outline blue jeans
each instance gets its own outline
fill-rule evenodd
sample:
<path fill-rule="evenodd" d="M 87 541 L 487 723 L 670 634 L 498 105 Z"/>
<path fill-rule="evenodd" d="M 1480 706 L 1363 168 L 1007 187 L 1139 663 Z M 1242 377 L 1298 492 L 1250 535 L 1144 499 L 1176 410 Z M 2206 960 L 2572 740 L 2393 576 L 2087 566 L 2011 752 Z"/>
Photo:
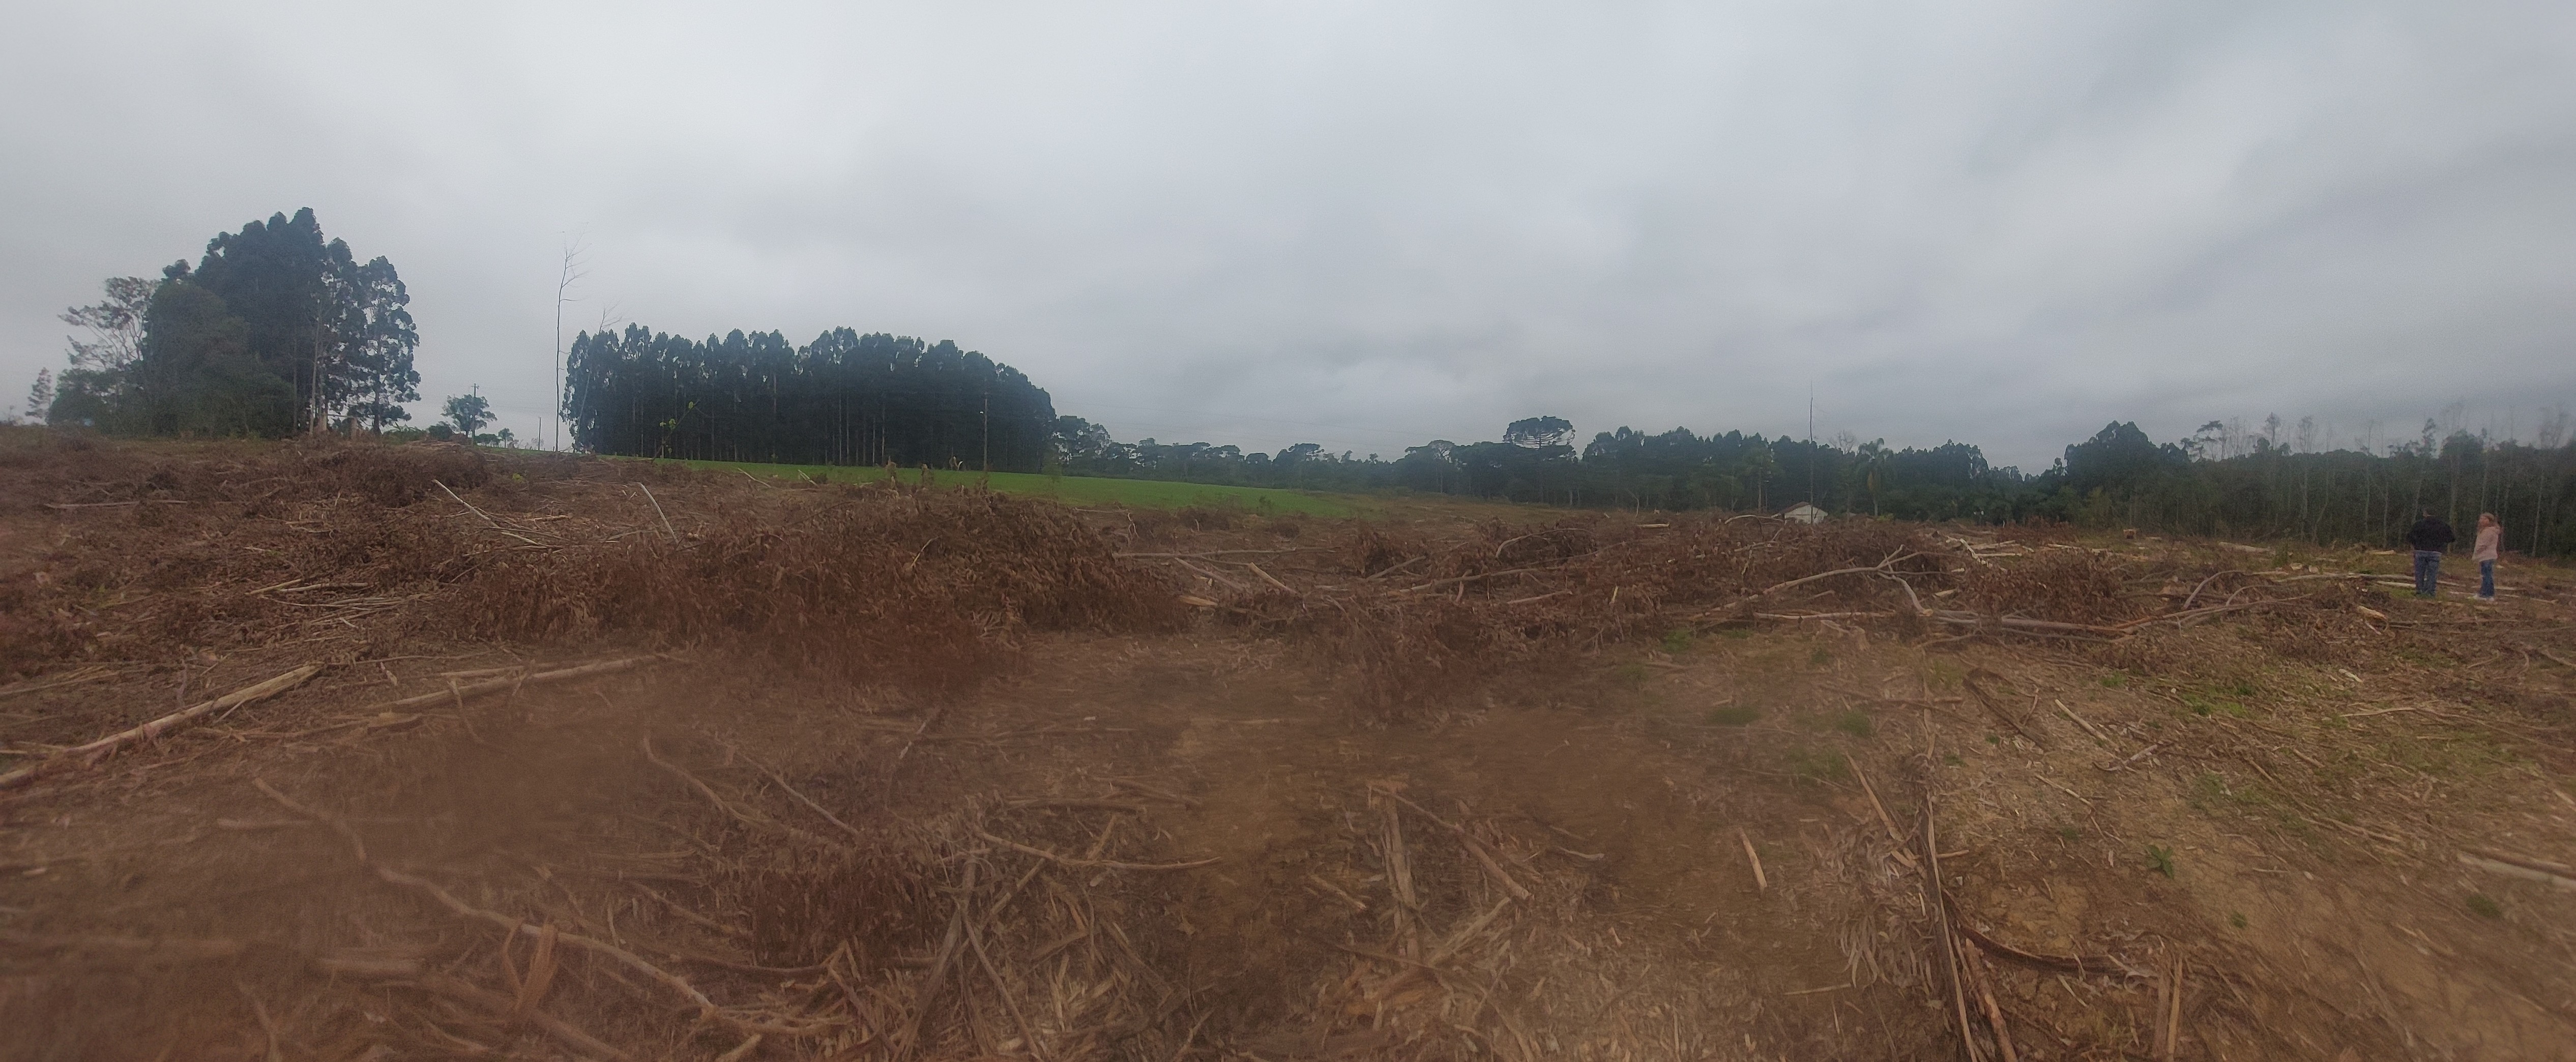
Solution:
<path fill-rule="evenodd" d="M 2416 594 L 2421 597 L 2434 597 L 2437 591 L 2438 572 L 2442 556 L 2442 552 L 2418 549 L 2414 553 Z"/>
<path fill-rule="evenodd" d="M 2482 560 L 2478 562 L 2480 570 L 2480 588 L 2478 596 L 2482 599 L 2491 600 L 2495 597 L 2494 568 L 2496 562 L 2492 560 Z"/>

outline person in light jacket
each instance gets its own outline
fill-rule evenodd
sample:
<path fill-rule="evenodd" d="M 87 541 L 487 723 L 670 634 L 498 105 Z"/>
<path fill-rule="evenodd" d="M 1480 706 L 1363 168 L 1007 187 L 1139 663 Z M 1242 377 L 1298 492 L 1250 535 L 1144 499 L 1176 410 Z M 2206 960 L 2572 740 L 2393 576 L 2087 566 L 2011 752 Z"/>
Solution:
<path fill-rule="evenodd" d="M 2480 572 L 2480 586 L 2477 597 L 2478 602 L 2491 603 L 2495 600 L 2494 570 L 2500 554 L 2501 526 L 2496 516 L 2490 512 L 2479 515 L 2472 559 L 2477 562 Z"/>
<path fill-rule="evenodd" d="M 2428 508 L 2422 511 L 2421 518 L 2404 536 L 2413 550 L 2417 596 L 2428 598 L 2434 597 L 2437 591 L 2439 566 L 2444 552 L 2456 541 L 2456 535 L 2450 525 L 2436 517 Z"/>

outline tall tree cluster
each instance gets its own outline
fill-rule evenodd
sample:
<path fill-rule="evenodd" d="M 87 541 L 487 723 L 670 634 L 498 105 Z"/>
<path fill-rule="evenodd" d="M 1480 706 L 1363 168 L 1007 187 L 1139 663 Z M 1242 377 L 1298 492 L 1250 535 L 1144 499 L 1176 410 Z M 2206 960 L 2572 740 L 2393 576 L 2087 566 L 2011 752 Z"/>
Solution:
<path fill-rule="evenodd" d="M 1297 444 L 1273 454 L 1202 443 L 1116 442 L 1104 427 L 1075 416 L 1059 417 L 1055 438 L 1066 471 L 1079 474 L 1350 491 L 1387 489 L 1566 505 L 1676 510 L 1705 509 L 1765 510 L 1806 500 L 1831 509 L 1923 519 L 2009 520 L 2030 511 L 2027 479 L 2017 469 L 1989 467 L 1977 446 L 1953 442 L 1929 449 L 1890 450 L 1881 440 L 1837 445 L 1735 432 L 1700 435 L 1682 427 L 1655 434 L 1626 427 L 1600 433 L 1578 450 L 1573 425 L 1558 417 L 1531 417 L 1507 424 L 1500 440 L 1463 443 L 1437 438 L 1390 458 L 1332 453 L 1313 443 Z"/>
<path fill-rule="evenodd" d="M 62 319 L 90 333 L 71 341 L 70 366 L 56 381 L 48 418 L 52 423 L 141 435 L 285 436 L 340 422 L 376 430 L 409 419 L 402 403 L 419 399 L 413 359 L 418 339 L 406 289 L 392 264 L 382 256 L 361 263 L 343 240 L 326 238 L 310 208 L 214 236 L 199 263 L 174 262 L 157 281 L 128 276 L 105 281 L 103 301 L 67 311 Z"/>
<path fill-rule="evenodd" d="M 1055 415 L 1050 396 L 1017 370 L 953 343 L 834 328 L 800 348 L 775 331 L 690 340 L 635 325 L 618 332 L 581 333 L 566 357 L 565 421 L 577 448 L 603 454 L 810 464 L 918 466 L 1036 472 L 1046 463 Z"/>
<path fill-rule="evenodd" d="M 2563 415 L 2548 421 L 2531 441 L 2498 441 L 2462 430 L 2444 435 L 2428 420 L 2420 437 L 2375 453 L 2359 449 L 2303 450 L 2268 435 L 2215 446 L 2207 431 L 2176 443 L 2156 444 L 2133 424 L 2113 423 L 2089 440 L 2069 447 L 2061 465 L 2034 485 L 2046 489 L 2034 512 L 2095 527 L 2121 526 L 2178 533 L 2335 543 L 2392 544 L 2426 510 L 2465 530 L 2480 513 L 2495 512 L 2505 528 L 2505 548 L 2556 556 L 2576 554 L 2576 443 L 2571 443 Z"/>

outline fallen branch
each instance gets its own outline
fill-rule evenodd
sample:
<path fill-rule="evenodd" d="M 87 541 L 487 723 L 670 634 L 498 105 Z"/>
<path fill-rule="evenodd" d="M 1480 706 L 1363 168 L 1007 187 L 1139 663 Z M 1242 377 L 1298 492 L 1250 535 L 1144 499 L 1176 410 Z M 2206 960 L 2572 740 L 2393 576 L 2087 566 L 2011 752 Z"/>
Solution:
<path fill-rule="evenodd" d="M 513 998 L 475 986 L 449 975 L 428 971 L 406 978 L 408 982 L 430 992 L 478 1004 L 499 1014 L 511 1015 L 517 1003 Z M 528 1009 L 517 1016 L 584 1054 L 620 1060 L 632 1060 L 631 1054 L 597 1039 L 579 1028 L 540 1009 Z"/>
<path fill-rule="evenodd" d="M 1246 562 L 1243 566 L 1277 589 L 1295 596 L 1304 596 L 1273 576 L 1256 563 Z"/>
<path fill-rule="evenodd" d="M 675 531 L 659 503 L 650 490 L 648 486 L 640 482 L 636 484 L 648 499 L 660 520 L 670 541 L 676 545 L 680 542 L 680 538 Z"/>
<path fill-rule="evenodd" d="M 748 938 L 752 935 L 747 931 L 721 922 L 691 910 L 639 881 L 628 881 L 629 884 L 649 897 L 661 903 L 673 913 L 684 919 L 725 936 L 737 938 Z"/>
<path fill-rule="evenodd" d="M 1341 888 L 1309 871 L 1306 877 L 1307 882 L 1329 895 L 1352 907 L 1357 912 L 1366 913 L 1369 909 L 1367 904 Z"/>
<path fill-rule="evenodd" d="M 1456 955 L 1502 913 L 1514 901 L 1506 898 L 1496 902 L 1492 907 L 1463 927 L 1450 934 L 1443 942 L 1433 948 L 1424 960 L 1426 965 L 1435 966 Z"/>
<path fill-rule="evenodd" d="M 582 935 L 556 931 L 557 943 L 605 956 L 665 986 L 699 1008 L 702 1019 L 727 1019 L 710 999 L 686 980 L 618 946 Z M 542 936 L 546 930 L 523 919 L 472 906 L 431 881 L 379 866 L 372 866 L 373 871 L 384 881 L 420 892 L 457 915 L 487 922 L 509 931 L 534 938 Z"/>
<path fill-rule="evenodd" d="M 88 953 L 115 957 L 119 962 L 146 965 L 164 963 L 236 960 L 249 949 L 243 941 L 229 939 L 145 938 L 134 937 L 42 935 L 0 930 L 0 946 L 19 950 L 54 953 Z"/>
<path fill-rule="evenodd" d="M 2107 745 L 2112 743 L 2110 737 L 2093 724 L 2078 715 L 2061 700 L 2055 702 L 2060 709 L 2070 720 L 2075 722 L 2087 732 Z"/>
<path fill-rule="evenodd" d="M 2259 600 L 2240 603 L 2211 606 L 2162 614 L 2137 620 L 2127 621 L 2108 629 L 2125 633 L 2150 624 L 2167 621 L 2180 622 L 2187 619 L 2255 608 L 2275 603 L 2270 600 Z"/>
<path fill-rule="evenodd" d="M 1121 778 L 1107 779 L 1113 787 L 1133 792 L 1146 797 L 1193 808 L 1200 806 L 1199 801 L 1131 779 Z"/>
<path fill-rule="evenodd" d="M 2232 574 L 2243 575 L 2252 575 L 2249 571 L 2232 569 L 2213 573 L 2202 580 L 2187 597 L 2180 611 L 2189 611 L 2200 593 L 2212 582 L 2224 576 Z"/>
<path fill-rule="evenodd" d="M 1068 857 L 1042 849 L 1007 840 L 978 828 L 975 833 L 987 842 L 1054 862 L 1067 867 L 1139 871 L 1176 871 L 1211 865 L 1221 860 L 1214 858 L 1174 863 L 1152 864 Z"/>
<path fill-rule="evenodd" d="M 1430 559 L 1431 554 L 1425 554 L 1408 560 L 1392 565 L 1364 578 L 1372 581 L 1381 579 L 1411 567 L 1423 561 Z"/>
<path fill-rule="evenodd" d="M 1462 576 L 1438 580 L 1392 591 L 1394 593 L 1407 594 L 1436 589 L 1510 575 L 1523 574 L 1544 570 L 1539 567 L 1523 567 L 1479 574 Z"/>
<path fill-rule="evenodd" d="M 90 666 L 77 669 L 58 678 L 35 680 L 0 688 L 0 698 L 8 697 L 113 677 L 115 673 L 112 669 L 100 666 Z"/>
<path fill-rule="evenodd" d="M 1960 956 L 1978 993 L 1980 1003 L 1995 1037 L 1998 1051 L 2004 1062 L 2018 1062 L 2018 1058 L 2003 1014 L 1993 994 L 1991 983 L 1975 949 L 1961 949 Z"/>
<path fill-rule="evenodd" d="M 1757 852 L 1746 831 L 1739 828 L 1739 839 L 1746 854 L 1756 881 L 1758 892 L 1767 892 L 1767 877 Z"/>
<path fill-rule="evenodd" d="M 1854 574 L 1875 574 L 1888 572 L 1895 563 L 1918 555 L 1907 551 L 1894 556 L 1874 566 L 1838 569 L 1794 579 L 1774 585 L 1753 595 L 1754 598 L 1766 597 L 1783 590 L 1833 577 Z"/>
<path fill-rule="evenodd" d="M 2479 848 L 2467 848 L 2469 853 L 2489 859 L 2576 879 L 2576 868 L 2563 863 L 2491 849 Z"/>
<path fill-rule="evenodd" d="M 641 750 L 648 761 L 683 780 L 718 808 L 737 820 L 756 829 L 772 830 L 823 848 L 843 848 L 838 843 L 797 827 L 779 822 L 755 808 L 747 808 L 726 799 L 689 771 L 656 755 L 647 735 L 638 740 Z"/>
<path fill-rule="evenodd" d="M 2405 706 L 2352 713 L 2339 714 L 2337 718 L 2349 720 L 2349 719 L 2415 711 L 2433 711 L 2421 705 L 2417 706 Z"/>
<path fill-rule="evenodd" d="M 626 671 L 662 658 L 654 656 L 639 656 L 516 677 L 508 677 L 453 686 L 435 692 L 367 706 L 366 710 L 378 711 L 427 705 L 514 688 L 524 684 L 542 684 Z"/>
<path fill-rule="evenodd" d="M 1136 728 L 1096 727 L 1043 727 L 1028 730 L 987 733 L 970 733 L 926 736 L 916 739 L 917 744 L 936 744 L 956 742 L 989 742 L 1014 739 L 1082 734 L 1112 734 L 1135 733 Z"/>
<path fill-rule="evenodd" d="M 2172 1062 L 2179 1048 L 2180 1022 L 2185 984 L 2185 960 L 2177 955 L 2167 977 L 2161 985 L 2158 996 L 2159 1010 L 2154 1040 L 2156 1059 L 2160 1062 Z"/>
<path fill-rule="evenodd" d="M 2014 630 L 2080 633 L 2113 636 L 2124 636 L 2131 632 L 2125 628 L 2027 619 L 2022 617 L 1994 616 L 1958 610 L 1935 610 L 1925 613 L 1926 617 L 1939 622 L 1956 626 L 1997 627 Z M 2173 618 L 2169 616 L 2160 616 L 2153 619 Z"/>
<path fill-rule="evenodd" d="M 1172 559 L 1175 564 L 1217 585 L 1223 586 L 1237 593 L 1246 592 L 1247 588 L 1221 575 L 1192 564 L 1188 560 L 1176 557 Z"/>
<path fill-rule="evenodd" d="M 1920 857 L 1926 872 L 1922 877 L 1934 921 L 1933 929 L 1952 1000 L 1952 1016 L 1957 1023 L 1965 1055 L 1972 1062 L 1982 1062 L 1982 1055 L 1974 1040 L 1951 914 L 1945 890 L 1941 885 L 1933 786 L 1932 751 L 1927 741 L 1922 770 L 1924 791 L 1919 824 Z"/>
<path fill-rule="evenodd" d="M 1233 549 L 1183 553 L 1155 552 L 1123 552 L 1113 553 L 1113 557 L 1123 559 L 1135 558 L 1172 559 L 1177 558 L 1210 559 L 1220 556 L 1247 554 L 1268 555 L 1283 554 L 1316 549 L 1320 547 L 1293 547 L 1280 549 Z"/>
<path fill-rule="evenodd" d="M 916 993 L 901 1036 L 894 1038 L 895 1058 L 900 1062 L 907 1062 L 918 1050 L 922 1032 L 922 1024 L 947 981 L 956 958 L 965 945 L 965 934 L 971 917 L 970 904 L 975 892 L 978 861 L 968 860 L 965 865 L 956 903 L 939 949 Z"/>
<path fill-rule="evenodd" d="M 1003 801 L 1003 807 L 1018 809 L 1035 808 L 1077 809 L 1106 810 L 1133 813 L 1143 813 L 1147 808 L 1141 803 L 1099 798 L 1008 798 Z"/>
<path fill-rule="evenodd" d="M 0 775 L 0 789 L 23 787 L 78 761 L 91 765 L 124 746 L 152 739 L 208 715 L 253 703 L 299 685 L 323 669 L 321 664 L 308 664 L 270 679 L 106 737 L 62 751 L 44 760 Z"/>
<path fill-rule="evenodd" d="M 822 807 L 795 788 L 776 772 L 755 761 L 749 762 L 795 800 L 817 813 L 856 840 L 864 843 L 868 840 L 867 836 Z"/>
<path fill-rule="evenodd" d="M 1959 934 L 1994 954 L 2032 967 L 2088 975 L 2117 973 L 2135 977 L 2137 973 L 2115 958 L 2107 955 L 2083 956 L 2058 956 L 2032 952 L 2006 945 L 1982 933 L 1962 919 L 1954 925 Z"/>
<path fill-rule="evenodd" d="M 433 479 L 434 484 L 438 486 L 459 504 L 482 519 L 494 530 L 525 543 L 542 548 L 557 548 L 537 541 L 519 532 L 503 526 L 492 517 L 464 500 L 442 482 Z"/>
<path fill-rule="evenodd" d="M 2108 767 L 2102 768 L 2105 772 L 2116 772 L 2131 767 L 2139 761 L 2164 746 L 2164 742 L 2152 743 L 2133 754 L 2119 764 Z"/>
<path fill-rule="evenodd" d="M 1854 757 L 1846 752 L 1846 759 L 1856 779 L 1862 787 L 1874 812 L 1895 848 L 1890 852 L 1910 870 L 1920 870 L 1914 858 L 1903 848 L 1907 842 L 1903 832 L 1898 830 L 1867 777 Z"/>
<path fill-rule="evenodd" d="M 2463 852 L 2457 857 L 2461 863 L 2499 874 L 2545 883 L 2566 891 L 2576 891 L 2576 877 L 2538 867 L 2526 865 L 2522 862 L 2493 858 L 2488 855 Z"/>
<path fill-rule="evenodd" d="M 527 920 L 472 906 L 431 881 L 391 869 L 367 860 L 353 830 L 338 818 L 300 804 L 257 779 L 254 785 L 287 810 L 332 826 L 350 838 L 360 853 L 358 862 L 388 883 L 421 892 L 457 915 L 490 923 L 512 933 L 541 939 L 551 935 L 557 943 L 605 956 L 671 989 L 699 1008 L 701 1020 L 717 1020 L 736 1027 L 753 1026 L 752 1031 L 768 1031 L 768 1027 L 723 1014 L 712 1000 L 686 980 L 618 946 L 578 934 L 561 932 L 553 927 L 530 925 Z M 504 998 L 504 1011 L 514 1001 Z"/>
<path fill-rule="evenodd" d="M 1526 901 L 1533 895 L 1502 867 L 1499 860 L 1482 841 L 1475 837 L 1461 825 L 1450 823 L 1387 787 L 1374 787 L 1397 802 L 1457 835 L 1482 866 L 1513 898 Z"/>
<path fill-rule="evenodd" d="M 1990 677 L 2001 678 L 1981 669 L 1971 669 L 1961 682 L 1992 715 L 2006 723 L 2015 732 L 2042 750 L 2046 750 L 2046 743 L 2012 713 L 2006 710 L 1977 680 L 1981 674 Z"/>

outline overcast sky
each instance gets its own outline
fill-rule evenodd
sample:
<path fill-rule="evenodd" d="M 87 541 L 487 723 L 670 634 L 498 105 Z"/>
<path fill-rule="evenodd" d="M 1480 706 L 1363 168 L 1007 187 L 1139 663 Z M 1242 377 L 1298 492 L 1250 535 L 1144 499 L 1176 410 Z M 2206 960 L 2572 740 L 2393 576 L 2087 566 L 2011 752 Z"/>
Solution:
<path fill-rule="evenodd" d="M 1622 425 L 1805 434 L 1811 387 L 1818 431 L 1922 446 L 1959 438 L 2033 470 L 2115 417 L 2172 440 L 2212 418 L 2315 415 L 2346 440 L 2376 418 L 2384 441 L 2461 402 L 2468 426 L 2529 431 L 2539 408 L 2576 402 L 2576 3 L 2551 2 L 1571 3 L 808 4 L 164 4 L 9 4 L 0 30 L 0 382 L 12 408 L 39 368 L 62 363 L 62 311 L 111 274 L 149 274 L 249 220 L 310 205 L 329 233 L 400 268 L 421 330 L 422 424 L 444 396 L 480 385 L 510 428 L 532 435 L 551 406 L 556 272 L 568 237 L 587 248 L 566 331 L 611 317 L 685 335 L 777 328 L 801 344 L 832 325 L 950 339 L 1014 365 L 1117 436 L 1397 453 L 1428 438 L 1493 439 L 1510 418 L 1555 413 L 1589 434 Z"/>

